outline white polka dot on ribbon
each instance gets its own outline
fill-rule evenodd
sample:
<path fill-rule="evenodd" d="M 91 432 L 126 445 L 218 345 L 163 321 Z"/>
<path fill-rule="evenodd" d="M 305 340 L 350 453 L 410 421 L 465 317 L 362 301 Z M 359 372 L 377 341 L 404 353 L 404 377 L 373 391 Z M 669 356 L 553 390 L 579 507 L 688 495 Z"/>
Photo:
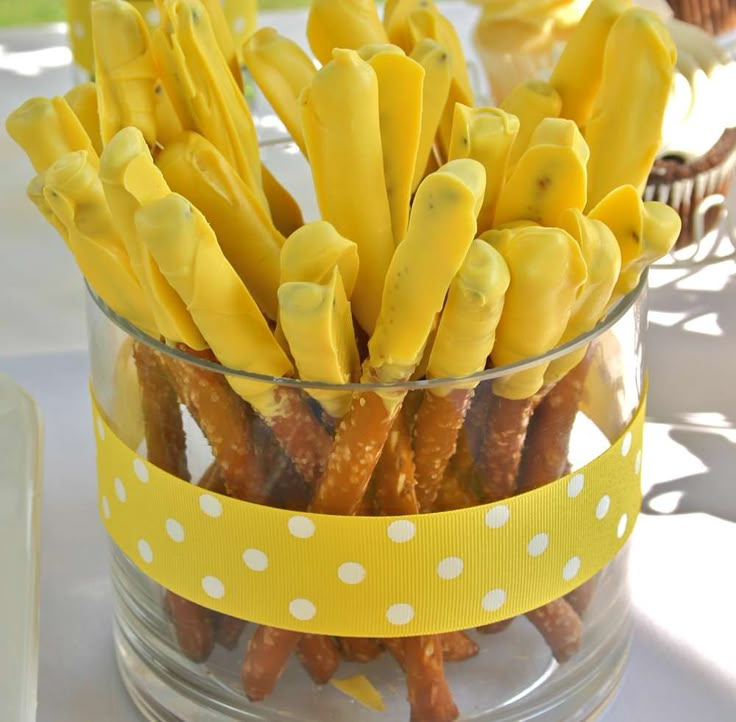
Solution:
<path fill-rule="evenodd" d="M 393 541 L 397 543 L 402 543 L 407 542 L 414 538 L 416 530 L 414 523 L 407 520 L 398 520 L 390 523 L 387 530 L 388 537 Z"/>
<path fill-rule="evenodd" d="M 408 624 L 414 617 L 415 611 L 411 604 L 404 603 L 396 603 L 389 607 L 386 612 L 386 618 L 392 625 L 401 626 Z"/>
<path fill-rule="evenodd" d="M 316 614 L 316 607 L 309 599 L 293 599 L 289 604 L 289 613 L 295 618 L 301 621 L 310 621 Z"/>

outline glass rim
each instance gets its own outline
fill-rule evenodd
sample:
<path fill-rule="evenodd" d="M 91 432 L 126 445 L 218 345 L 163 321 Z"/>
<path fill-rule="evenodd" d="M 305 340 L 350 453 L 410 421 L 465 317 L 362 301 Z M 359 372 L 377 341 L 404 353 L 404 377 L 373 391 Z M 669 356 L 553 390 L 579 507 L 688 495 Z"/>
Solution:
<path fill-rule="evenodd" d="M 517 362 L 487 369 L 462 377 L 446 377 L 387 383 L 375 382 L 353 382 L 341 384 L 306 380 L 290 377 L 275 377 L 232 368 L 187 353 L 147 334 L 129 321 L 116 313 L 86 284 L 89 295 L 103 315 L 128 336 L 176 359 L 209 371 L 260 383 L 307 390 L 332 391 L 408 391 L 449 386 L 457 386 L 469 383 L 476 385 L 482 382 L 497 380 L 557 359 L 590 343 L 611 328 L 623 318 L 642 295 L 647 283 L 648 272 L 644 270 L 635 288 L 619 300 L 606 316 L 590 330 L 548 351 Z"/>

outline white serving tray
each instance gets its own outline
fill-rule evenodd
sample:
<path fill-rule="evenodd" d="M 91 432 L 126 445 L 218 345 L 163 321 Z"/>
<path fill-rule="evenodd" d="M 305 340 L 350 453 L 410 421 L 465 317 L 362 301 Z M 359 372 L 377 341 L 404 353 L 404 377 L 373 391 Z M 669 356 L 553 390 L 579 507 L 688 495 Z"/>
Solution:
<path fill-rule="evenodd" d="M 0 374 L 0 719 L 4 722 L 31 722 L 36 719 L 38 656 L 39 603 L 38 586 L 39 514 L 42 472 L 42 431 L 38 412 L 34 400 L 7 376 Z"/>

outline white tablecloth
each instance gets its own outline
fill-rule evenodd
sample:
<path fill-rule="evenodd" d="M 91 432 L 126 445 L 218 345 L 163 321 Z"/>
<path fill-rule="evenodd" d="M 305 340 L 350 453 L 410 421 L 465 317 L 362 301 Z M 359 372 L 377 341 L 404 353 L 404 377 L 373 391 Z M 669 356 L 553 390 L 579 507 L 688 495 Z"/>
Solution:
<path fill-rule="evenodd" d="M 607 722 L 722 722 L 736 718 L 736 585 L 732 555 L 736 547 L 736 483 L 733 472 L 736 447 L 736 263 L 728 260 L 696 272 L 658 271 L 652 275 L 648 348 L 651 376 L 644 474 L 648 504 L 634 534 L 630 581 L 637 620 L 631 658 L 621 691 L 606 714 Z M 93 445 L 87 396 L 88 371 L 81 282 L 69 254 L 23 196 L 32 169 L 2 130 L 0 138 L 0 370 L 12 376 L 38 399 L 46 425 L 45 484 L 42 513 L 41 630 L 38 722 L 133 722 L 140 719 L 121 687 L 113 657 L 105 536 L 97 518 Z M 0 119 L 29 95 L 61 93 L 73 80 L 62 26 L 0 32 Z M 299 39 L 303 13 L 264 14 L 263 23 L 277 23 L 284 33 Z M 467 30 L 473 10 L 461 3 L 450 3 L 448 12 Z"/>

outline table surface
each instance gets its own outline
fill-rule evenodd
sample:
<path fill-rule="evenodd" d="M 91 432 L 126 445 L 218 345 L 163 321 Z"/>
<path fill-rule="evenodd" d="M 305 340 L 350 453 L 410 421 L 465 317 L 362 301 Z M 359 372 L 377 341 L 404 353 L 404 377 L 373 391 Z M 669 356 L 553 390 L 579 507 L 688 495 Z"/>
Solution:
<path fill-rule="evenodd" d="M 606 722 L 722 722 L 736 718 L 736 579 L 730 554 L 736 547 L 736 497 L 733 470 L 736 435 L 736 386 L 732 377 L 736 358 L 736 262 L 726 260 L 691 270 L 660 269 L 650 274 L 648 360 L 651 375 L 644 469 L 645 507 L 633 536 L 630 580 L 635 613 L 635 631 L 631 658 L 621 690 L 605 716 Z M 41 635 L 38 722 L 134 722 L 141 719 L 128 699 L 117 674 L 113 654 L 106 540 L 97 516 L 93 446 L 87 392 L 88 369 L 81 280 L 66 249 L 25 198 L 24 187 L 31 174 L 30 166 L 2 129 L 0 143 L 0 367 L 37 398 L 46 429 L 41 558 Z M 30 95 L 56 95 L 71 86 L 72 72 L 63 26 L 0 31 L 0 119 Z M 302 12 L 264 13 L 262 24 L 276 24 L 286 34 L 299 40 Z M 474 11 L 462 3 L 447 3 L 448 14 L 467 32 Z"/>

